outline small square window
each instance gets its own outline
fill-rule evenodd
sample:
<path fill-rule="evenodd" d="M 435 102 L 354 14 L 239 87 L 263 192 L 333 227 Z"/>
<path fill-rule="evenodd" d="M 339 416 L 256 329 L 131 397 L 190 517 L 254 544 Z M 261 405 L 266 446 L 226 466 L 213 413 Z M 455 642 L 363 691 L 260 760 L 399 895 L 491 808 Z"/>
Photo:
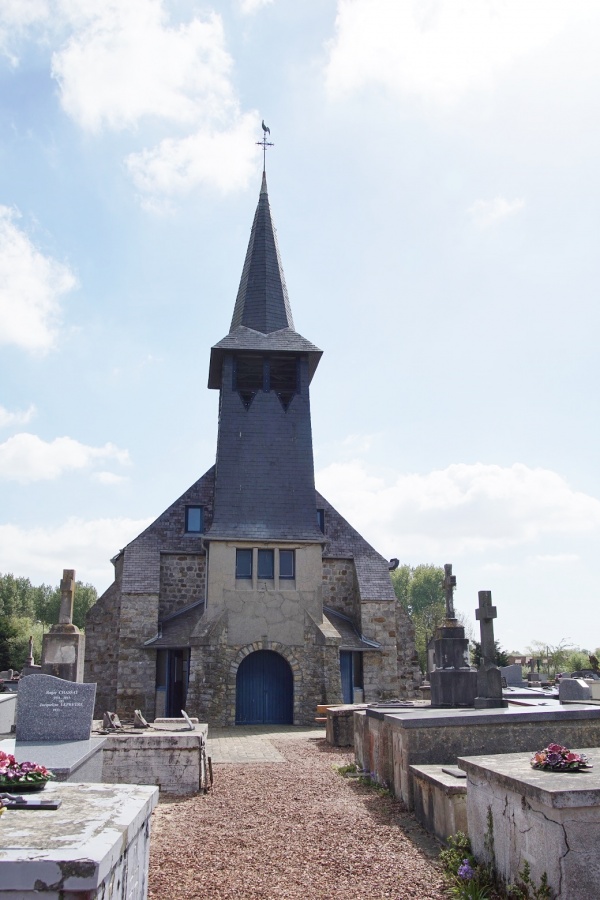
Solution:
<path fill-rule="evenodd" d="M 203 506 L 187 506 L 185 513 L 185 531 L 189 533 L 203 533 Z"/>
<path fill-rule="evenodd" d="M 264 549 L 258 549 L 258 579 L 274 579 L 274 550 Z"/>
<path fill-rule="evenodd" d="M 295 550 L 279 550 L 279 575 L 280 579 L 295 579 Z"/>
<path fill-rule="evenodd" d="M 252 578 L 252 549 L 236 549 L 236 578 L 240 578 L 248 579 Z"/>

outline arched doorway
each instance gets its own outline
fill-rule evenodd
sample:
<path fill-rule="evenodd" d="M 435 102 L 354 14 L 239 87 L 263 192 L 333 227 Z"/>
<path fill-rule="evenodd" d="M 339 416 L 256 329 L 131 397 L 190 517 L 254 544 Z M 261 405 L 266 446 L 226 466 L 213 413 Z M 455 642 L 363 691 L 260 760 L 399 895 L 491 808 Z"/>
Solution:
<path fill-rule="evenodd" d="M 291 667 L 282 655 L 270 650 L 258 650 L 245 657 L 238 668 L 236 680 L 236 724 L 293 724 L 293 677 Z"/>

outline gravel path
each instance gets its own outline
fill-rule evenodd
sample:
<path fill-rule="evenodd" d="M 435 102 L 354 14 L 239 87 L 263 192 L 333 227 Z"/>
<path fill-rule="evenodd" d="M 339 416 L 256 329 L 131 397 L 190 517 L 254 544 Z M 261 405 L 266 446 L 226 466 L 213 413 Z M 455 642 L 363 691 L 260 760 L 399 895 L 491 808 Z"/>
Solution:
<path fill-rule="evenodd" d="M 381 898 L 439 900 L 444 897 L 440 872 L 433 860 L 438 852 L 434 841 L 407 815 L 400 803 L 352 780 L 341 777 L 333 768 L 354 761 L 351 752 L 330 747 L 323 738 L 273 740 L 273 744 L 286 761 L 250 764 L 215 764 L 213 791 L 187 799 L 162 799 L 152 819 L 149 899 L 154 900 L 254 900 L 305 900 L 335 898 L 358 900 Z"/>

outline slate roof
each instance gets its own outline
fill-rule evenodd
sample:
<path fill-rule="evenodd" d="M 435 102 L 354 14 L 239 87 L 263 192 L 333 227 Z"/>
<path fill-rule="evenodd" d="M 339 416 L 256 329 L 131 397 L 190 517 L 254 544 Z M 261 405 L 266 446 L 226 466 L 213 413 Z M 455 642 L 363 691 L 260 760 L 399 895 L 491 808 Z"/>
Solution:
<path fill-rule="evenodd" d="M 328 620 L 341 636 L 341 642 L 339 648 L 341 650 L 364 651 L 372 651 L 381 647 L 379 643 L 375 641 L 368 640 L 358 633 L 351 620 L 346 616 L 328 607 L 323 607 L 324 618 Z"/>
<path fill-rule="evenodd" d="M 295 329 L 279 252 L 275 229 L 272 222 L 265 174 L 263 173 L 261 189 L 233 314 L 230 332 L 242 325 L 267 334 L 285 328 Z"/>
<path fill-rule="evenodd" d="M 272 220 L 265 176 L 263 172 L 262 184 L 234 309 L 229 335 L 213 347 L 211 353 L 208 388 L 220 389 L 223 355 L 228 351 L 243 350 L 251 352 L 289 352 L 309 354 L 309 379 L 311 379 L 318 364 L 322 351 L 295 331 L 291 309 L 277 242 L 276 233 Z"/>
<path fill-rule="evenodd" d="M 159 622 L 159 627 L 157 636 L 149 641 L 145 642 L 144 646 L 154 649 L 190 647 L 190 637 L 203 614 L 205 609 L 205 600 L 199 600 L 177 611 Z"/>

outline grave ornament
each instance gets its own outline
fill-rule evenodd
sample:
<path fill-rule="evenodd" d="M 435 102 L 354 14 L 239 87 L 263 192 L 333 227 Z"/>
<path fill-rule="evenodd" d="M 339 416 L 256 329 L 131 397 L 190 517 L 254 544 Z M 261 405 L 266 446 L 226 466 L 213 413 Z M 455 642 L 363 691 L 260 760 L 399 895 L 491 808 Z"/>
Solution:
<path fill-rule="evenodd" d="M 446 618 L 442 626 L 436 630 L 434 642 L 434 654 L 435 668 L 430 672 L 431 696 L 431 706 L 438 708 L 472 707 L 476 693 L 476 673 L 471 671 L 468 658 L 468 640 L 465 636 L 464 627 L 458 624 L 454 609 L 453 592 L 456 585 L 456 577 L 452 573 L 452 565 L 447 563 L 444 567 L 444 578 L 442 583 L 446 604 Z"/>

